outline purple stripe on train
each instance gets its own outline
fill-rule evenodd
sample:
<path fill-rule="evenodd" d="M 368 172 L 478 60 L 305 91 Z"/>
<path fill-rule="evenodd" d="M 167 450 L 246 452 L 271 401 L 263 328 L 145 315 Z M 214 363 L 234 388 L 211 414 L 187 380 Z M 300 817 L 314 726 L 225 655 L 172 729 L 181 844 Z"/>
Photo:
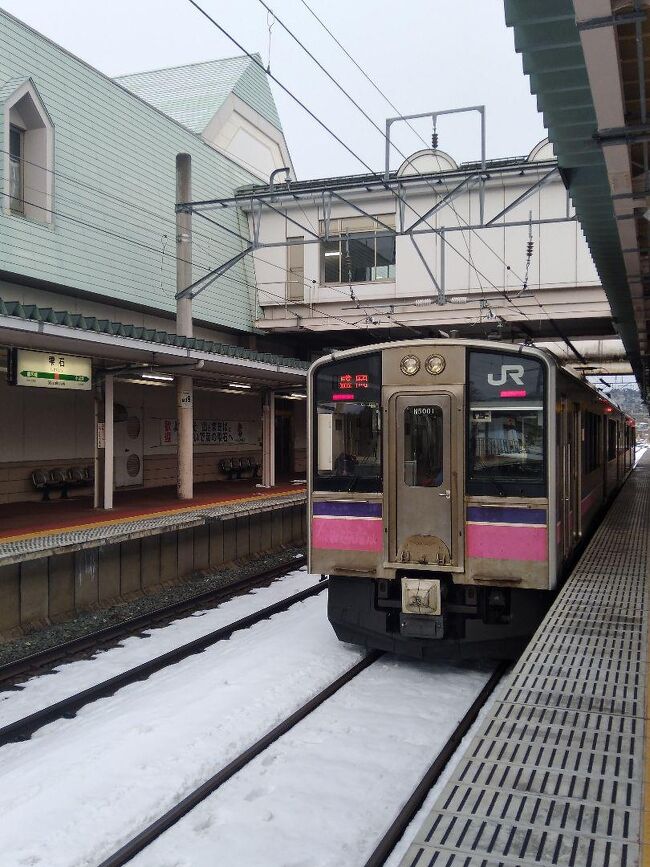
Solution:
<path fill-rule="evenodd" d="M 322 501 L 318 502 L 313 502 L 313 515 L 318 516 L 341 517 L 362 517 L 373 518 L 382 516 L 382 507 L 381 503 L 374 503 L 351 501 Z"/>
<path fill-rule="evenodd" d="M 488 506 L 467 506 L 467 520 L 471 522 L 478 522 L 494 524 L 532 524 L 541 525 L 546 524 L 546 509 L 533 509 L 510 507 Z"/>

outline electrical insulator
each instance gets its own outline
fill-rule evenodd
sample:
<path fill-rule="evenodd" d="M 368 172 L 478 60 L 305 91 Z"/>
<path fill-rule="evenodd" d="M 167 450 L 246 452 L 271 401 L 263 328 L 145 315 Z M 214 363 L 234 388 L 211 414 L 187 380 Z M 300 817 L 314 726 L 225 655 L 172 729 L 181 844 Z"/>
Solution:
<path fill-rule="evenodd" d="M 531 239 L 527 243 L 527 255 L 529 259 L 531 257 L 533 253 L 534 243 Z"/>
<path fill-rule="evenodd" d="M 438 134 L 435 130 L 432 132 L 431 141 L 432 149 L 437 150 L 438 148 L 438 143 L 439 139 Z"/>

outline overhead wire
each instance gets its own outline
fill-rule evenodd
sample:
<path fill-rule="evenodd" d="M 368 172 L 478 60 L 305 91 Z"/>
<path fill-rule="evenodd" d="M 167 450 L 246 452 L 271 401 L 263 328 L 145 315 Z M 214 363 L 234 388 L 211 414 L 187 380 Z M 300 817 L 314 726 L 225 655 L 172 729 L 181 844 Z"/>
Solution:
<path fill-rule="evenodd" d="M 66 213 L 58 209 L 49 208 L 27 199 L 23 199 L 24 204 L 57 217 L 80 225 L 91 230 L 107 235 L 158 255 L 161 255 L 161 250 L 153 245 L 124 234 L 107 229 Z M 163 240 L 163 251 L 162 255 L 174 260 L 188 263 L 207 273 L 211 272 L 211 266 L 193 259 L 189 260 L 174 253 L 165 251 L 166 244 Z M 319 311 L 321 315 L 340 322 L 352 328 L 357 327 L 357 323 L 329 314 L 324 311 Z M 231 274 L 227 278 L 234 283 L 250 289 L 252 284 L 238 278 Z M 270 265 L 279 269 L 288 274 L 289 272 L 276 263 L 266 262 Z M 282 300 L 281 296 L 266 290 L 269 295 Z M 0 191 L 0 195 L 6 198 L 10 197 L 10 193 Z M 205 254 L 209 252 L 203 249 Z"/>
<path fill-rule="evenodd" d="M 382 177 L 369 166 L 365 160 L 361 157 L 348 145 L 298 97 L 282 82 L 272 73 L 267 73 L 272 80 L 292 99 L 321 127 L 332 137 L 349 153 L 369 171 L 371 175 L 383 185 L 388 192 L 411 209 L 422 220 L 422 216 L 385 182 Z M 245 49 L 243 45 L 194 0 L 187 0 L 195 9 L 209 21 L 257 66 L 266 72 L 263 65 L 255 55 Z M 524 311 L 520 310 L 514 302 L 482 272 L 474 264 L 473 268 L 476 274 L 482 276 L 496 292 L 502 294 L 508 303 L 512 304 L 525 319 L 527 316 Z M 472 263 L 461 251 L 448 241 L 446 241 L 449 247 L 462 259 L 472 267 Z M 439 234 L 439 230 L 431 226 L 428 220 L 423 220 L 433 232 Z"/>
<path fill-rule="evenodd" d="M 377 123 L 315 56 L 295 34 L 276 14 L 264 0 L 257 0 L 268 13 L 272 15 L 285 31 L 300 47 L 337 88 L 352 104 L 384 139 L 388 142 L 387 133 L 379 127 Z M 434 186 L 416 167 L 394 142 L 389 142 L 398 154 L 414 168 L 419 177 L 423 179 L 432 190 L 437 194 Z M 463 234 L 462 236 L 470 259 L 470 266 L 475 270 L 482 292 L 482 287 L 479 275 L 474 264 L 469 243 Z M 461 219 L 468 225 L 467 221 L 461 218 L 451 199 L 447 204 L 455 214 L 459 229 L 461 226 Z M 443 180 L 447 193 L 451 192 L 445 180 Z M 437 154 L 436 159 L 439 169 L 441 164 Z M 489 249 L 499 258 L 498 254 L 488 245 Z"/>
<path fill-rule="evenodd" d="M 391 108 L 402 118 L 402 113 L 397 107 L 366 72 L 330 29 L 305 0 L 301 0 L 302 4 L 338 46 L 363 76 Z M 521 282 L 527 286 L 527 277 L 522 279 L 517 273 L 506 261 L 458 212 L 453 203 L 449 202 L 449 206 L 455 215 L 460 229 L 460 221 L 464 222 L 470 232 L 495 255 L 505 267 L 507 271 L 511 273 Z M 407 118 L 404 118 L 405 123 L 426 147 L 429 146 L 420 133 Z M 462 232 L 466 247 L 473 267 L 473 261 L 469 245 Z M 548 315 L 537 298 L 536 293 L 533 294 L 534 299 L 544 314 Z M 474 267 L 482 294 L 483 290 L 480 280 L 480 272 Z M 434 137 L 437 147 L 437 131 L 434 125 Z M 505 290 L 502 294 L 514 304 Z M 441 161 L 436 157 L 439 168 Z M 443 179 L 448 194 L 449 189 Z M 402 156 L 404 156 L 399 149 L 395 148 Z M 422 174 L 414 167 L 419 175 Z"/>
<path fill-rule="evenodd" d="M 402 118 L 403 114 L 397 107 L 366 72 L 330 29 L 305 0 L 299 0 L 302 4 L 328 34 L 341 50 L 348 58 L 362 75 L 391 108 L 394 111 Z M 516 273 L 506 261 L 502 258 L 495 251 L 482 236 L 475 232 L 478 239 L 494 253 L 506 267 L 509 270 L 520 279 Z M 412 124 L 409 119 L 404 118 L 405 123 L 426 147 L 428 147 L 427 143 L 420 133 Z M 436 137 L 436 147 L 437 145 L 437 132 L 434 127 L 434 133 Z M 457 214 L 458 218 L 463 220 L 468 225 L 464 219 Z"/>

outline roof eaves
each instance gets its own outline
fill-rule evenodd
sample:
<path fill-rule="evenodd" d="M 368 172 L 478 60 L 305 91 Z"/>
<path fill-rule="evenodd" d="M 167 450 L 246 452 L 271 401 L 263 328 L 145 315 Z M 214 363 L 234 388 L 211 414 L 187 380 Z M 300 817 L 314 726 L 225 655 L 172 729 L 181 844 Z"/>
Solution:
<path fill-rule="evenodd" d="M 0 297 L 0 315 L 19 318 L 24 321 L 44 322 L 73 329 L 141 340 L 157 344 L 192 349 L 212 354 L 300 370 L 307 370 L 309 363 L 297 358 L 259 352 L 242 347 L 219 343 L 201 338 L 190 338 L 168 332 L 106 320 L 99 320 L 95 317 L 81 314 L 71 314 L 67 311 L 54 311 L 50 308 L 40 308 L 35 305 L 23 305 L 18 301 L 5 301 Z"/>

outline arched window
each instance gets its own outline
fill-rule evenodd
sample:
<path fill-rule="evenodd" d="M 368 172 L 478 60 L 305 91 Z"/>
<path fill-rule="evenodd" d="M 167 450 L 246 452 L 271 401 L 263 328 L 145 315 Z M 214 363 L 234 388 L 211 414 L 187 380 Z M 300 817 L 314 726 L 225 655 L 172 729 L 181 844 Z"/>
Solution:
<path fill-rule="evenodd" d="M 5 188 L 3 192 L 3 212 L 45 223 L 52 222 L 54 163 L 54 125 L 32 80 L 26 80 L 10 82 L 1 89 L 3 93 L 9 92 L 4 100 L 3 113 L 5 145 L 3 149 Z"/>

